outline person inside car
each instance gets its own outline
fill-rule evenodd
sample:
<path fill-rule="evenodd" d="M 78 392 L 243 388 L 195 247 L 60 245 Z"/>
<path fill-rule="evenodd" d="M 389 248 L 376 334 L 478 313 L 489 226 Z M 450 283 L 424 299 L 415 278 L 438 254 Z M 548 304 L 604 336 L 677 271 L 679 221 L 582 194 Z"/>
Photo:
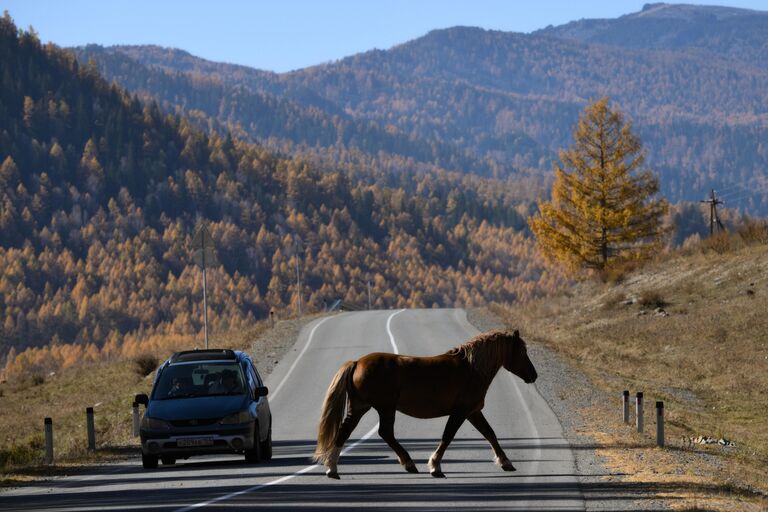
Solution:
<path fill-rule="evenodd" d="M 220 380 L 212 385 L 208 394 L 236 394 L 241 392 L 242 390 L 234 371 L 229 370 L 222 371 Z"/>

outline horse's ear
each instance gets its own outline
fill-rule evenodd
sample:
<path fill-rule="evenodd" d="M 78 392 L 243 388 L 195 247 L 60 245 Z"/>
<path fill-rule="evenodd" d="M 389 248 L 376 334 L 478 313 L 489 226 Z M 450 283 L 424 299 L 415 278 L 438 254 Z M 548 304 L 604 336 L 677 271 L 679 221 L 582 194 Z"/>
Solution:
<path fill-rule="evenodd" d="M 515 330 L 513 333 L 513 339 L 518 339 L 520 338 L 519 331 L 520 330 Z"/>

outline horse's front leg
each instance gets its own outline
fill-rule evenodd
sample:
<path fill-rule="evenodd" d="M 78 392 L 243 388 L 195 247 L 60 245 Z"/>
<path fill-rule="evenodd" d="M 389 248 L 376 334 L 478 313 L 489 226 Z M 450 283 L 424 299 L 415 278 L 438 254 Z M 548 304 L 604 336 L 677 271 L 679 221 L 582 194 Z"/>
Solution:
<path fill-rule="evenodd" d="M 481 411 L 477 411 L 468 417 L 470 422 L 489 442 L 493 450 L 495 457 L 495 461 L 504 471 L 515 471 L 516 469 L 509 460 L 498 442 L 496 435 L 484 416 Z"/>
<path fill-rule="evenodd" d="M 441 441 L 436 450 L 429 459 L 428 466 L 432 476 L 440 478 L 445 477 L 441 469 L 441 460 L 448 446 L 455 436 L 459 428 L 466 418 L 466 414 L 454 413 L 449 416 Z"/>
<path fill-rule="evenodd" d="M 390 408 L 386 408 L 377 409 L 380 419 L 378 432 L 381 437 L 395 452 L 399 461 L 409 473 L 418 473 L 418 469 L 409 454 L 395 438 L 394 433 L 395 407 Z"/>

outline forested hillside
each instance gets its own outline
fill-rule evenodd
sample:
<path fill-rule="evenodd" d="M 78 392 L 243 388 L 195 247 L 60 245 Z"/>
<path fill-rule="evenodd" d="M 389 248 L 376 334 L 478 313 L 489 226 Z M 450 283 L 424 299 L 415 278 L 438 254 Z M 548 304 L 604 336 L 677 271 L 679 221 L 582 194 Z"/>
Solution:
<path fill-rule="evenodd" d="M 102 72 L 129 87 L 192 110 L 198 109 L 225 125 L 234 123 L 257 139 L 267 136 L 294 146 L 327 144 L 308 134 L 271 129 L 271 112 L 217 96 L 205 80 L 254 95 L 262 94 L 300 109 L 280 118 L 302 120 L 298 112 L 318 112 L 348 120 L 344 137 L 366 141 L 356 147 L 368 155 L 380 151 L 428 160 L 441 167 L 485 175 L 548 174 L 558 149 L 567 145 L 577 117 L 587 102 L 608 94 L 631 118 L 647 149 L 649 166 L 660 173 L 663 192 L 673 201 L 701 199 L 709 189 L 741 187 L 729 204 L 753 213 L 768 214 L 768 187 L 764 171 L 768 166 L 768 68 L 764 65 L 765 13 L 715 7 L 686 6 L 656 7 L 614 20 L 588 20 L 528 35 L 462 27 L 433 31 L 423 37 L 384 51 L 376 50 L 282 75 L 206 61 L 177 50 L 149 47 L 84 48 L 81 54 L 95 57 Z M 195 87 L 168 85 L 170 79 L 145 81 L 140 88 L 130 80 L 131 72 L 125 57 L 155 70 L 185 74 Z M 447 153 L 439 148 L 418 156 L 398 148 L 383 132 L 441 148 L 453 148 L 467 159 L 439 156 Z M 207 89 L 212 97 L 200 102 L 199 95 Z M 380 130 L 356 131 L 373 123 Z M 211 108 L 218 98 L 219 112 Z M 98 57 L 106 53 L 123 57 Z"/>
<path fill-rule="evenodd" d="M 541 264 L 523 230 L 529 206 L 518 202 L 517 184 L 451 173 L 433 168 L 410 172 L 389 172 L 377 178 L 360 179 L 346 169 L 281 156 L 227 134 L 205 133 L 184 117 L 163 113 L 155 102 L 146 103 L 102 79 L 95 67 L 80 65 L 72 54 L 53 45 L 42 45 L 34 33 L 20 32 L 7 14 L 0 21 L 0 261 L 0 357 L 7 355 L 5 377 L 100 358 L 132 355 L 162 338 L 199 333 L 201 328 L 200 272 L 190 262 L 190 239 L 196 225 L 205 220 L 218 247 L 219 266 L 209 274 L 212 330 L 237 329 L 275 308 L 279 316 L 290 313 L 299 294 L 294 282 L 297 259 L 301 269 L 303 303 L 313 311 L 337 299 L 364 305 L 367 279 L 371 279 L 374 307 L 468 305 L 532 297 L 554 287 L 561 277 Z"/>

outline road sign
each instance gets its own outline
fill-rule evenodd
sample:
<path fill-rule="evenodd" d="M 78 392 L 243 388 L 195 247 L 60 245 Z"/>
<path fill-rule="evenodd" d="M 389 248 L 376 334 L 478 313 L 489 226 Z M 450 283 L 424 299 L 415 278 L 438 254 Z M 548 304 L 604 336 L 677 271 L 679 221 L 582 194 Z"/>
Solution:
<path fill-rule="evenodd" d="M 209 268 L 213 266 L 217 263 L 215 250 L 211 247 L 208 248 L 195 250 L 192 255 L 193 260 L 199 267 L 204 268 Z"/>
<path fill-rule="evenodd" d="M 216 257 L 213 241 L 207 228 L 203 223 L 196 233 L 192 241 L 193 261 L 202 268 L 210 267 L 216 263 Z"/>

